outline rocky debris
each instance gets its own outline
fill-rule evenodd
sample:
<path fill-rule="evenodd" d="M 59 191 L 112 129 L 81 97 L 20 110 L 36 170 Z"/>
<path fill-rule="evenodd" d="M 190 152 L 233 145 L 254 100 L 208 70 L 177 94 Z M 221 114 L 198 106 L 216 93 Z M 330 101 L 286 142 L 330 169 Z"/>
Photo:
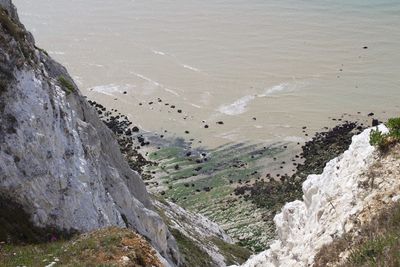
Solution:
<path fill-rule="evenodd" d="M 379 120 L 375 119 L 372 119 L 372 121 L 371 125 L 374 127 L 378 126 L 380 124 Z"/>
<path fill-rule="evenodd" d="M 234 190 L 237 195 L 245 195 L 245 199 L 250 200 L 259 207 L 266 208 L 274 212 L 278 212 L 285 203 L 289 201 L 293 201 L 302 197 L 302 184 L 309 174 L 318 173 L 322 173 L 324 167 L 331 159 L 338 156 L 348 149 L 352 139 L 353 135 L 358 133 L 365 128 L 354 122 L 345 122 L 328 131 L 317 133 L 311 140 L 306 142 L 302 147 L 302 153 L 295 157 L 304 161 L 302 164 L 298 163 L 296 167 L 296 171 L 292 176 L 284 175 L 277 175 L 277 178 L 271 177 L 263 181 L 257 181 L 253 184 L 249 185 L 239 186 Z M 281 163 L 286 165 L 286 162 Z"/>
<path fill-rule="evenodd" d="M 239 179 L 244 184 L 253 179 L 257 179 L 262 174 L 260 161 L 272 154 L 276 155 L 282 152 L 283 143 L 266 146 L 262 144 L 235 143 L 220 147 L 214 150 L 202 150 L 185 147 L 170 145 L 159 151 L 155 157 L 152 153 L 149 158 L 158 162 L 158 167 L 152 168 L 158 173 L 151 181 L 157 181 L 159 185 L 149 184 L 148 189 L 160 197 L 183 206 L 189 209 L 208 216 L 221 225 L 230 235 L 238 240 L 241 246 L 254 250 L 263 250 L 268 241 L 274 236 L 269 226 L 273 223 L 264 221 L 262 217 L 267 211 L 259 209 L 249 202 L 241 201 L 234 203 L 237 199 L 232 192 Z M 257 158 L 250 158 L 254 154 Z M 260 156 L 262 151 L 265 156 Z M 174 169 L 177 164 L 179 169 Z M 253 213 L 248 216 L 248 212 Z"/>
<path fill-rule="evenodd" d="M 1 66 L 12 74 L 3 83 L 0 98 L 0 196 L 19 206 L 28 216 L 31 227 L 24 228 L 20 235 L 35 239 L 42 234 L 33 230 L 39 228 L 45 231 L 55 229 L 63 233 L 86 232 L 102 227 L 113 226 L 128 227 L 134 229 L 150 240 L 151 244 L 173 265 L 179 264 L 180 258 L 175 241 L 162 220 L 153 209 L 152 204 L 141 177 L 129 167 L 121 153 L 114 135 L 99 119 L 96 110 L 92 108 L 81 94 L 64 67 L 54 61 L 43 51 L 35 48 L 33 37 L 25 30 L 18 20 L 15 10 L 10 0 L 0 0 L 1 11 L 0 48 Z M 1 232 L 7 236 L 15 233 L 15 222 L 17 217 L 10 216 L 1 218 Z"/>
<path fill-rule="evenodd" d="M 147 146 L 151 143 L 139 134 L 140 130 L 136 125 L 132 127 L 133 123 L 129 120 L 127 116 L 120 113 L 116 113 L 116 110 L 109 110 L 101 104 L 97 103 L 96 101 L 88 100 L 88 103 L 97 109 L 98 114 L 101 110 L 104 113 L 100 115 L 100 118 L 109 129 L 114 133 L 120 147 L 122 153 L 125 157 L 131 169 L 137 172 L 142 175 L 143 181 L 151 178 L 152 177 L 143 171 L 146 166 L 152 166 L 157 164 L 146 159 L 139 151 L 140 147 Z"/>

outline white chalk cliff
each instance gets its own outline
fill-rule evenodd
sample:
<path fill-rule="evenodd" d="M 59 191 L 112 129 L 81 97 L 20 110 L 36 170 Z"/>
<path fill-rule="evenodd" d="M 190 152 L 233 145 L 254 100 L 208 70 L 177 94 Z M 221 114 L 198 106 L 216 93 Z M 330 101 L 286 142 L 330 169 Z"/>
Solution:
<path fill-rule="evenodd" d="M 369 144 L 370 128 L 360 134 L 353 137 L 351 146 L 345 153 L 327 163 L 322 175 L 310 175 L 303 184 L 303 201 L 295 201 L 286 204 L 280 213 L 275 216 L 274 220 L 277 229 L 278 239 L 272 242 L 269 249 L 250 258 L 243 266 L 247 267 L 268 266 L 312 266 L 315 255 L 322 247 L 352 229 L 354 225 L 352 218 L 361 212 L 368 204 L 375 192 L 373 191 L 366 192 L 359 184 L 366 180 L 365 173 L 372 164 L 377 160 L 376 149 Z M 380 126 L 380 131 L 387 132 L 386 127 Z"/>
<path fill-rule="evenodd" d="M 85 232 L 102 227 L 113 226 L 130 227 L 148 238 L 157 251 L 172 265 L 179 265 L 180 257 L 175 240 L 161 218 L 154 210 L 152 203 L 140 176 L 129 168 L 111 131 L 100 121 L 95 110 L 87 102 L 81 94 L 64 67 L 54 61 L 42 50 L 36 48 L 32 36 L 19 21 L 16 10 L 10 0 L 0 0 L 0 222 L 2 226 L 0 236 L 9 234 L 21 239 L 40 238 L 53 231 L 65 234 L 77 232 Z"/>

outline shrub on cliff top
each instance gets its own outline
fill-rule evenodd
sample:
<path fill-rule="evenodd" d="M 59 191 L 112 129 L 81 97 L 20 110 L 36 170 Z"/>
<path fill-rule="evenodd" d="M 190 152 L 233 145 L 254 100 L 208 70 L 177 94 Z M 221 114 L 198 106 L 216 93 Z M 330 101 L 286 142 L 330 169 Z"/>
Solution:
<path fill-rule="evenodd" d="M 388 120 L 387 127 L 389 128 L 390 132 L 390 133 L 393 137 L 400 138 L 400 117 L 398 118 L 392 118 Z"/>
<path fill-rule="evenodd" d="M 400 266 L 400 207 L 399 203 L 393 203 L 386 207 L 381 209 L 381 211 L 358 229 L 356 235 L 352 235 L 351 233 L 347 233 L 341 237 L 336 239 L 331 243 L 324 246 L 317 254 L 314 259 L 314 266 L 318 267 L 333 266 L 349 267 L 378 266 Z M 343 255 L 349 255 L 342 264 L 333 264 L 341 261 Z"/>
<path fill-rule="evenodd" d="M 400 118 L 390 118 L 386 124 L 389 130 L 389 132 L 385 134 L 379 131 L 378 128 L 376 130 L 372 130 L 370 134 L 370 144 L 378 148 L 381 152 L 385 152 L 392 146 L 400 141 Z"/>

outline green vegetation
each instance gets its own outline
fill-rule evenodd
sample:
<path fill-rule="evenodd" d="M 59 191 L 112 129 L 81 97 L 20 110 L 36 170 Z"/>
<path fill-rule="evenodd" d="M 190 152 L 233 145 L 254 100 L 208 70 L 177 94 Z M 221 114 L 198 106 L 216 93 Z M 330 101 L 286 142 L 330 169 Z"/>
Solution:
<path fill-rule="evenodd" d="M 0 23 L 5 30 L 13 37 L 19 42 L 22 41 L 25 35 L 25 32 L 15 23 L 12 20 L 5 9 L 1 7 L 0 8 Z"/>
<path fill-rule="evenodd" d="M 377 147 L 381 152 L 387 152 L 391 146 L 392 146 L 400 141 L 400 118 L 390 118 L 386 124 L 390 132 L 386 133 L 381 133 L 378 129 L 377 127 L 376 130 L 372 130 L 370 134 L 370 144 Z"/>
<path fill-rule="evenodd" d="M 353 248 L 347 263 L 346 266 L 400 266 L 400 204 L 396 204 L 382 213 L 374 220 L 369 225 L 363 229 L 362 233 L 366 235 L 362 243 L 354 248 Z"/>
<path fill-rule="evenodd" d="M 0 250 L 0 266 L 21 266 L 23 265 L 28 266 L 36 266 L 45 265 L 46 261 L 51 261 L 52 259 L 46 255 L 60 255 L 62 251 L 62 247 L 64 242 L 60 241 L 51 243 L 30 245 L 21 246 L 7 245 L 2 246 Z"/>
<path fill-rule="evenodd" d="M 237 194 L 244 194 L 248 190 L 250 191 L 250 195 L 245 195 L 245 198 L 251 200 L 257 205 L 261 207 L 265 208 L 271 211 L 272 216 L 279 212 L 282 207 L 285 203 L 289 201 L 293 201 L 297 199 L 301 199 L 303 193 L 302 192 L 301 188 L 303 180 L 299 179 L 294 175 L 290 177 L 288 176 L 283 176 L 280 181 L 274 180 L 274 179 L 267 181 L 256 182 L 252 187 L 244 187 L 236 189 Z M 245 190 L 242 193 L 241 190 Z"/>
<path fill-rule="evenodd" d="M 285 147 L 289 143 L 277 143 L 266 146 L 262 144 L 228 144 L 209 150 L 202 148 L 193 149 L 180 143 L 176 143 L 161 148 L 149 154 L 149 159 L 158 163 L 146 168 L 145 172 L 156 175 L 156 180 L 162 187 L 159 197 L 167 199 L 193 212 L 202 214 L 220 225 L 226 225 L 229 221 L 229 226 L 224 229 L 232 237 L 240 241 L 239 245 L 254 251 L 264 250 L 268 241 L 274 234 L 274 230 L 271 226 L 271 221 L 266 219 L 261 220 L 256 223 L 251 223 L 252 219 L 258 216 L 267 218 L 263 215 L 270 212 L 264 209 L 258 209 L 253 203 L 245 200 L 243 196 L 235 195 L 234 189 L 239 186 L 249 185 L 254 181 L 260 181 L 263 177 L 265 165 L 268 161 L 274 169 L 279 169 L 279 162 L 272 159 L 276 157 L 282 157 L 286 152 Z"/>
<path fill-rule="evenodd" d="M 214 238 L 213 237 L 212 242 L 217 245 L 221 254 L 225 257 L 226 261 L 227 266 L 238 264 L 242 264 L 243 263 L 250 257 L 251 253 L 248 249 L 239 246 L 234 244 L 229 244 L 218 238 Z"/>
<path fill-rule="evenodd" d="M 178 244 L 179 249 L 184 258 L 186 266 L 196 266 L 209 267 L 213 266 L 212 260 L 210 256 L 204 251 L 195 244 L 195 242 L 181 233 L 179 230 L 173 229 L 171 231 L 176 240 Z"/>
<path fill-rule="evenodd" d="M 26 32 L 24 28 L 20 25 L 12 20 L 8 13 L 4 8 L 0 7 L 0 23 L 4 30 L 16 40 L 22 53 L 27 60 L 29 59 L 33 59 L 33 53 L 27 44 L 25 40 L 25 36 Z"/>
<path fill-rule="evenodd" d="M 49 56 L 48 52 L 45 50 L 39 47 L 35 46 L 36 49 L 43 53 L 47 56 Z"/>
<path fill-rule="evenodd" d="M 0 266 L 43 266 L 49 264 L 54 261 L 57 265 L 68 266 L 121 266 L 121 257 L 125 256 L 129 258 L 129 266 L 153 266 L 160 267 L 162 266 L 153 250 L 145 239 L 130 230 L 113 227 L 78 236 L 71 240 L 61 240 L 53 242 L 39 244 L 17 245 L 6 244 L 0 246 Z"/>
<path fill-rule="evenodd" d="M 58 79 L 58 81 L 60 84 L 62 88 L 66 93 L 67 95 L 74 92 L 75 90 L 75 88 L 73 84 L 66 78 L 62 76 L 61 75 Z"/>
<path fill-rule="evenodd" d="M 348 264 L 352 266 L 400 266 L 400 249 L 399 234 L 397 233 L 395 234 L 389 234 L 369 240 L 360 247 L 352 252 L 349 257 Z M 387 260 L 389 260 L 389 257 L 391 262 L 396 264 L 387 264 Z"/>
<path fill-rule="evenodd" d="M 395 203 L 384 209 L 368 223 L 362 226 L 354 238 L 350 234 L 346 234 L 332 243 L 322 248 L 315 258 L 315 262 L 314 266 L 321 267 L 338 261 L 341 253 L 350 249 L 350 254 L 346 261 L 341 266 L 361 267 L 362 266 L 400 266 L 400 203 Z"/>

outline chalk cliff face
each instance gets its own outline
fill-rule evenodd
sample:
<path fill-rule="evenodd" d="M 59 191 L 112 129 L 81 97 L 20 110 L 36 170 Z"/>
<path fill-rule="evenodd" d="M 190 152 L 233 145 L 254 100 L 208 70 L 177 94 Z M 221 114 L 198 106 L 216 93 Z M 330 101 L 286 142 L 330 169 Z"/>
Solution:
<path fill-rule="evenodd" d="M 280 213 L 275 216 L 274 221 L 277 227 L 278 239 L 272 242 L 269 249 L 249 259 L 243 266 L 312 266 L 315 256 L 322 246 L 330 243 L 336 238 L 353 229 L 360 221 L 359 214 L 369 207 L 377 194 L 387 193 L 390 188 L 398 188 L 393 186 L 398 179 L 394 176 L 384 181 L 374 181 L 380 185 L 376 188 L 366 190 L 364 185 L 370 183 L 369 177 L 366 173 L 373 163 L 377 161 L 377 155 L 374 148 L 369 144 L 370 128 L 353 137 L 351 146 L 345 153 L 329 162 L 321 175 L 310 175 L 303 184 L 303 201 L 295 201 L 286 204 Z M 383 125 L 379 127 L 382 132 L 388 131 Z"/>
<path fill-rule="evenodd" d="M 64 67 L 54 61 L 43 51 L 35 47 L 34 40 L 19 21 L 16 10 L 10 0 L 0 0 L 0 189 L 0 235 L 23 239 L 41 239 L 49 230 L 65 234 L 76 232 L 84 232 L 107 226 L 125 226 L 135 229 L 150 240 L 152 244 L 171 265 L 178 265 L 180 257 L 175 241 L 162 220 L 153 210 L 152 204 L 141 177 L 130 169 L 120 152 L 119 147 L 112 133 L 99 119 L 96 112 L 87 102 L 81 94 Z"/>

